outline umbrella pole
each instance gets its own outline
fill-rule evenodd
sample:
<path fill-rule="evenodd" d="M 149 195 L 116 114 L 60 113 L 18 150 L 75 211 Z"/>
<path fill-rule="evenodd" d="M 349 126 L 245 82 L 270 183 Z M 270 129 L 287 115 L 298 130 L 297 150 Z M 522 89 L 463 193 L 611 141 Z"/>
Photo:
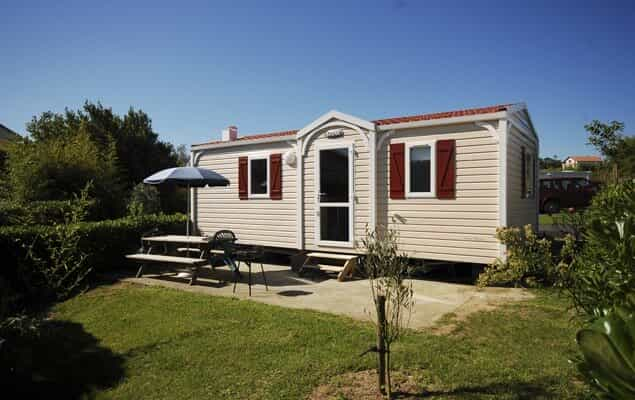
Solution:
<path fill-rule="evenodd" d="M 190 231 L 190 186 L 188 183 L 187 188 L 187 212 L 186 229 L 186 233 L 189 239 Z"/>

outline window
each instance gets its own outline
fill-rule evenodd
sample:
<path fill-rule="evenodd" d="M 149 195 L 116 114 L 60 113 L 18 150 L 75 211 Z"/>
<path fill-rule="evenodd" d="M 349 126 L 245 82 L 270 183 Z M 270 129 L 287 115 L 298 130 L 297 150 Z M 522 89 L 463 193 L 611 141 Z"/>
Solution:
<path fill-rule="evenodd" d="M 250 197 L 267 197 L 269 192 L 268 183 L 269 179 L 268 178 L 269 174 L 268 167 L 268 156 L 253 156 L 249 158 L 249 193 Z"/>
<path fill-rule="evenodd" d="M 413 143 L 407 144 L 406 157 L 406 184 L 408 197 L 433 197 L 435 194 L 435 164 L 434 143 Z"/>
<path fill-rule="evenodd" d="M 524 157 L 525 163 L 524 169 L 525 173 L 524 179 L 525 179 L 524 186 L 526 191 L 524 198 L 534 198 L 535 194 L 535 156 L 531 153 L 527 152 Z"/>
<path fill-rule="evenodd" d="M 326 149 L 319 151 L 320 163 L 320 203 L 349 202 L 349 150 L 346 146 L 345 148 Z"/>
<path fill-rule="evenodd" d="M 353 233 L 352 229 L 353 213 L 352 195 L 353 191 L 353 144 L 340 144 L 334 143 L 320 145 L 317 149 L 317 156 L 315 161 L 316 172 L 315 179 L 318 184 L 316 188 L 316 206 L 318 211 L 316 215 L 316 242 L 320 245 L 347 247 L 353 247 Z"/>

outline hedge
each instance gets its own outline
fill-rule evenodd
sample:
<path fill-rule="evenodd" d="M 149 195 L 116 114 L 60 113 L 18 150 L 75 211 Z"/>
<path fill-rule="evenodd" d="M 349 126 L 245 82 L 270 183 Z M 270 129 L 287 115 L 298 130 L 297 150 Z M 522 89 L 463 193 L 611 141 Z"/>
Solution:
<path fill-rule="evenodd" d="M 71 211 L 72 205 L 72 201 L 56 200 L 48 201 L 32 201 L 27 204 L 5 201 L 0 202 L 0 226 L 15 225 L 25 224 L 50 225 L 57 223 L 63 223 L 65 215 Z M 91 219 L 91 215 L 95 211 L 90 206 L 89 211 L 88 219 Z"/>
<path fill-rule="evenodd" d="M 87 264 L 96 272 L 120 268 L 125 265 L 125 254 L 136 251 L 140 246 L 140 238 L 142 234 L 156 228 L 165 233 L 181 233 L 185 231 L 186 216 L 181 213 L 171 215 L 151 215 L 93 222 L 83 222 L 77 225 L 80 234 L 79 247 L 87 254 L 88 260 Z M 0 269 L 0 287 L 4 286 L 21 297 L 19 303 L 28 304 L 41 300 L 24 298 L 37 291 L 37 267 L 28 260 L 27 253 L 29 246 L 35 255 L 45 256 L 49 245 L 44 241 L 51 237 L 50 232 L 56 227 L 43 225 L 0 226 L 0 247 L 3 257 Z"/>

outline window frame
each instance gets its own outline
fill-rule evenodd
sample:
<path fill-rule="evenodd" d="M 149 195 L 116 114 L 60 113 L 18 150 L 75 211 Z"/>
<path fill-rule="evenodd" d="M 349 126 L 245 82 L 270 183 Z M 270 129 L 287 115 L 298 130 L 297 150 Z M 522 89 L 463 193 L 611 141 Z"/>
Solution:
<path fill-rule="evenodd" d="M 265 199 L 270 197 L 270 157 L 270 153 L 253 153 L 248 155 L 248 198 L 253 199 Z M 262 159 L 266 160 L 266 193 L 252 193 L 252 160 L 262 160 Z"/>
<path fill-rule="evenodd" d="M 525 164 L 524 168 L 525 172 L 525 176 L 520 178 L 525 179 L 525 193 L 523 193 L 523 199 L 536 199 L 537 184 L 536 186 L 537 176 L 537 159 L 536 154 L 532 151 L 528 151 L 525 147 Z M 530 184 L 532 189 L 530 192 Z"/>
<path fill-rule="evenodd" d="M 347 140 L 337 140 L 331 142 L 315 144 L 314 171 L 314 208 L 314 239 L 317 246 L 326 247 L 355 248 L 355 231 L 354 233 L 355 224 L 355 145 L 353 141 Z M 349 175 L 349 198 L 347 202 L 321 203 L 319 198 L 320 184 L 320 150 L 340 149 L 345 147 L 348 151 Z M 349 241 L 334 241 L 321 239 L 321 207 L 349 207 Z"/>
<path fill-rule="evenodd" d="M 413 141 L 405 142 L 405 164 L 404 168 L 405 192 L 405 198 L 436 198 L 436 162 L 437 164 L 436 156 L 436 141 L 432 140 L 425 140 L 423 141 Z M 411 164 L 410 162 L 411 158 L 410 154 L 413 147 L 420 147 L 424 146 L 430 146 L 430 192 L 415 192 L 411 191 Z"/>

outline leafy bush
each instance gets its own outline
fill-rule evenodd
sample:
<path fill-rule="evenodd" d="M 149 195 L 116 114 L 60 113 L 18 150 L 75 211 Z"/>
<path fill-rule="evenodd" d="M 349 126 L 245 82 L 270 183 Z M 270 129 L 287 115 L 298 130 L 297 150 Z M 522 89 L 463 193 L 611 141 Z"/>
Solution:
<path fill-rule="evenodd" d="M 8 147 L 7 173 L 12 199 L 16 202 L 26 205 L 31 201 L 54 200 L 70 200 L 83 189 L 89 181 L 94 183 L 92 194 L 96 201 L 96 208 L 101 211 L 100 217 L 110 217 L 121 214 L 123 207 L 123 190 L 119 182 L 119 175 L 116 154 L 112 143 L 107 147 L 109 151 L 102 151 L 91 139 L 83 126 L 71 135 L 51 138 L 46 141 L 33 142 L 28 139 L 12 142 Z"/>
<path fill-rule="evenodd" d="M 81 262 L 85 270 L 89 268 L 93 271 L 106 271 L 126 265 L 124 255 L 135 251 L 139 246 L 139 241 L 142 234 L 154 228 L 169 232 L 183 232 L 186 218 L 182 213 L 173 215 L 150 215 L 95 222 L 81 222 L 58 226 L 44 226 L 40 225 L 0 227 L 0 248 L 4 248 L 3 261 L 0 271 L 0 281 L 4 281 L 7 290 L 2 292 L 15 294 L 7 310 L 14 312 L 20 311 L 22 307 L 44 303 L 67 295 L 69 286 L 81 276 L 79 270 L 72 272 L 66 278 L 63 271 L 69 271 L 55 264 Z"/>
<path fill-rule="evenodd" d="M 128 215 L 133 216 L 139 216 L 147 214 L 158 214 L 161 210 L 159 191 L 153 186 L 147 185 L 143 183 L 138 183 L 133 189 L 127 207 Z"/>
<path fill-rule="evenodd" d="M 635 186 L 631 181 L 607 187 L 597 195 L 586 212 L 586 223 L 583 234 L 585 242 L 581 249 L 571 252 L 570 260 L 563 270 L 563 287 L 570 296 L 577 310 L 591 319 L 595 317 L 595 309 L 609 309 L 615 306 L 623 305 L 628 294 L 635 286 Z"/>
<path fill-rule="evenodd" d="M 577 240 L 581 240 L 585 231 L 586 219 L 585 211 L 581 210 L 569 209 L 558 215 L 553 215 L 554 225 L 562 232 L 571 234 Z"/>
<path fill-rule="evenodd" d="M 551 279 L 554 271 L 554 263 L 552 258 L 551 243 L 548 239 L 539 239 L 531 225 L 526 225 L 522 231 L 519 227 L 497 228 L 496 236 L 500 242 L 506 246 L 507 250 L 506 259 L 498 258 L 479 275 L 477 284 L 481 287 L 498 284 L 506 284 L 535 286 L 542 281 Z"/>
<path fill-rule="evenodd" d="M 73 200 L 50 200 L 48 201 L 34 201 L 26 203 L 20 203 L 13 201 L 0 202 L 0 226 L 7 225 L 53 225 L 57 223 L 63 223 L 66 215 L 70 212 L 73 206 Z M 93 214 L 94 201 L 90 201 L 87 216 L 88 221 L 93 218 Z"/>
<path fill-rule="evenodd" d="M 619 306 L 612 310 L 595 310 L 599 318 L 587 328 L 581 329 L 577 334 L 577 342 L 583 355 L 582 359 L 577 360 L 578 369 L 590 385 L 598 390 L 601 398 L 623 400 L 635 398 L 635 295 L 629 295 L 629 301 L 623 306 Z"/>

